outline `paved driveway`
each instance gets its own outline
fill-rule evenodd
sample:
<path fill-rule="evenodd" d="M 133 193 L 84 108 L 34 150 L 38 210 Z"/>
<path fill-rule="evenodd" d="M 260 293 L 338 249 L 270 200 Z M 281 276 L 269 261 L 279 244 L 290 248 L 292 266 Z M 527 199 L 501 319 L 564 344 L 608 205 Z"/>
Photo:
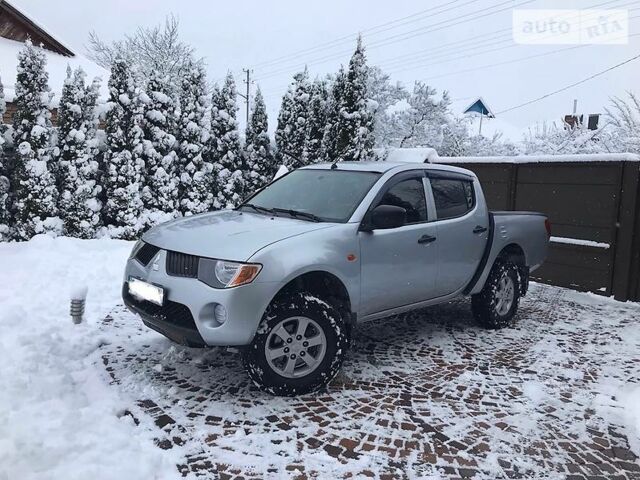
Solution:
<path fill-rule="evenodd" d="M 625 428 L 619 392 L 640 387 L 640 306 L 591 297 L 555 287 L 536 285 L 522 303 L 515 327 L 499 331 L 486 331 L 475 326 L 467 302 L 457 302 L 358 327 L 356 343 L 341 374 L 325 392 L 298 398 L 275 398 L 251 387 L 237 352 L 221 348 L 201 350 L 178 347 L 142 327 L 139 320 L 119 306 L 103 323 L 111 343 L 102 347 L 104 365 L 112 381 L 132 397 L 131 414 L 140 427 L 155 429 L 159 448 L 174 448 L 183 452 L 184 462 L 177 466 L 176 476 L 200 474 L 207 478 L 499 478 L 601 478 L 640 479 L 640 464 L 629 443 L 638 451 L 640 441 Z"/>

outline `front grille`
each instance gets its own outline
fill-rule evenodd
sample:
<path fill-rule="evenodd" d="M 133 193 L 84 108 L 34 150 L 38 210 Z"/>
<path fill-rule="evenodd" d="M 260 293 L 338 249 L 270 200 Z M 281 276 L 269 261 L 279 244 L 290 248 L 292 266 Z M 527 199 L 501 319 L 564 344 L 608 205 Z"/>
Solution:
<path fill-rule="evenodd" d="M 198 331 L 193 317 L 189 309 L 184 305 L 176 302 L 168 301 L 162 306 L 157 305 L 150 302 L 138 299 L 132 296 L 128 291 L 126 282 L 123 289 L 123 296 L 126 302 L 132 305 L 141 312 L 158 320 L 166 322 L 192 330 Z"/>
<path fill-rule="evenodd" d="M 194 278 L 198 278 L 198 273 L 199 257 L 182 253 L 170 251 L 167 251 L 166 266 L 166 271 L 168 275 L 181 277 Z"/>
<path fill-rule="evenodd" d="M 159 252 L 160 248 L 157 247 L 148 243 L 144 243 L 142 247 L 139 249 L 134 258 L 142 264 L 142 265 L 147 266 L 154 256 Z"/>

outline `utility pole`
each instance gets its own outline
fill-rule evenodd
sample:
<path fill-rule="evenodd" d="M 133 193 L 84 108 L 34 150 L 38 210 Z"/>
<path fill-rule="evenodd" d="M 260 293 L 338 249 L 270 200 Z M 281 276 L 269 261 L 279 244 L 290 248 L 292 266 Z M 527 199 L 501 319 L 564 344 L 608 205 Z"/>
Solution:
<path fill-rule="evenodd" d="M 246 76 L 245 80 L 242 81 L 246 86 L 246 94 L 237 93 L 239 96 L 244 99 L 246 108 L 246 122 L 247 128 L 249 124 L 250 104 L 250 89 L 251 81 L 250 76 L 253 70 L 247 69 L 242 69 Z"/>

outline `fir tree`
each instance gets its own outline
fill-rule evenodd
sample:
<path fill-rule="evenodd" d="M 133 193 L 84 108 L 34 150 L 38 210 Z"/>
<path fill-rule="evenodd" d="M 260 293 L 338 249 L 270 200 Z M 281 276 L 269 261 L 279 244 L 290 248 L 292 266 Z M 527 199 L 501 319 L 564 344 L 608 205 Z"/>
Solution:
<path fill-rule="evenodd" d="M 178 162 L 178 156 L 176 152 L 177 143 L 174 134 L 177 123 L 175 102 L 171 97 L 171 87 L 169 81 L 158 72 L 153 72 L 147 85 L 147 94 L 150 102 L 146 105 L 145 122 L 145 149 L 146 183 L 143 196 L 143 200 L 145 204 L 147 221 L 151 226 L 176 216 L 178 196 L 177 192 L 179 179 L 176 174 Z"/>
<path fill-rule="evenodd" d="M 137 238 L 144 226 L 141 215 L 143 211 L 142 193 L 145 167 L 143 156 L 143 138 L 144 98 L 140 88 L 137 84 L 130 64 L 122 59 L 117 59 L 112 66 L 109 82 L 109 96 L 108 111 L 106 115 L 106 150 L 104 158 L 105 171 L 103 181 L 107 199 L 104 211 L 104 219 L 113 236 L 128 239 Z"/>
<path fill-rule="evenodd" d="M 341 124 L 341 108 L 345 94 L 346 82 L 346 74 L 343 67 L 341 66 L 332 83 L 326 111 L 326 124 L 323 135 L 322 148 L 323 161 L 332 162 L 340 160 L 341 151 L 339 143 L 340 135 L 339 129 Z"/>
<path fill-rule="evenodd" d="M 87 87 L 84 80 L 86 74 L 79 68 L 74 73 L 68 68 L 58 111 L 59 166 L 57 170 L 59 177 L 58 182 L 60 194 L 59 201 L 59 213 L 64 223 L 64 235 L 82 238 L 93 238 L 100 224 L 101 203 L 98 198 L 101 189 L 98 183 L 98 163 L 95 159 L 92 144 L 95 134 L 95 123 L 96 97 L 93 91 L 93 84 Z"/>
<path fill-rule="evenodd" d="M 253 109 L 251 113 L 249 124 L 246 131 L 246 141 L 245 152 L 247 168 L 245 178 L 246 185 L 248 193 L 252 193 L 261 188 L 271 181 L 277 171 L 277 166 L 273 154 L 268 129 L 268 121 L 265 103 L 263 97 L 259 88 L 258 88 L 255 96 Z"/>
<path fill-rule="evenodd" d="M 209 137 L 206 128 L 207 93 L 206 78 L 203 66 L 199 64 L 190 64 L 188 72 L 184 76 L 181 84 L 180 105 L 180 112 L 177 130 L 178 151 L 179 155 L 178 168 L 179 183 L 178 196 L 180 203 L 179 207 L 182 215 L 190 215 L 205 212 L 216 206 L 216 192 L 215 177 L 213 165 L 204 159 L 204 146 Z"/>
<path fill-rule="evenodd" d="M 245 185 L 243 173 L 245 169 L 244 160 L 240 145 L 238 127 L 236 118 L 237 108 L 237 94 L 235 82 L 231 73 L 229 72 L 221 89 L 216 86 L 212 96 L 211 123 L 210 134 L 211 134 L 210 151 L 212 161 L 219 166 L 218 179 L 219 188 L 218 195 L 218 200 L 221 208 L 230 208 L 236 205 L 243 197 L 245 193 Z"/>
<path fill-rule="evenodd" d="M 6 111 L 6 105 L 3 85 L 0 78 L 0 241 L 6 241 L 9 237 L 9 222 L 10 218 L 9 205 L 9 198 L 10 184 L 8 176 L 8 167 L 5 163 L 6 153 L 8 149 L 4 136 L 7 128 L 4 124 L 4 115 Z"/>
<path fill-rule="evenodd" d="M 322 161 L 324 156 L 322 147 L 327 118 L 328 95 L 327 82 L 323 80 L 316 79 L 311 86 L 311 93 L 308 108 L 308 117 L 307 128 L 305 134 L 305 143 L 301 159 L 303 164 L 306 165 Z"/>
<path fill-rule="evenodd" d="M 311 85 L 308 78 L 308 72 L 305 67 L 305 70 L 294 75 L 294 79 L 283 99 L 278 119 L 278 123 L 275 135 L 278 162 L 290 169 L 297 168 L 304 165 L 302 158 L 306 140 L 308 125 L 309 105 Z"/>
<path fill-rule="evenodd" d="M 42 50 L 33 46 L 28 39 L 25 48 L 18 53 L 18 70 L 15 91 L 16 112 L 14 118 L 15 143 L 17 147 L 14 183 L 16 187 L 15 202 L 15 235 L 17 239 L 27 240 L 35 234 L 50 231 L 58 233 L 61 227 L 56 208 L 58 195 L 54 177 L 50 171 L 52 150 L 51 145 L 52 128 L 49 107 L 51 96 L 48 85 L 48 74 L 46 70 L 46 56 Z"/>
<path fill-rule="evenodd" d="M 344 92 L 340 104 L 337 132 L 338 136 L 337 143 L 338 157 L 342 160 L 363 160 L 371 156 L 374 142 L 373 133 L 374 128 L 373 109 L 368 98 L 368 68 L 361 37 L 359 36 L 356 49 L 350 61 L 346 77 Z"/>

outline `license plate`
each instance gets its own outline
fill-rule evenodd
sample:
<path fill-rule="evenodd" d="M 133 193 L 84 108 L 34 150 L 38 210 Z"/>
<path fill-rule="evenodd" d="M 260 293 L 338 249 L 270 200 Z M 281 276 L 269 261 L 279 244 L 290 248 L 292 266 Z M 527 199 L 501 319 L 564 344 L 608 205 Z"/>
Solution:
<path fill-rule="evenodd" d="M 128 285 L 129 293 L 136 298 L 150 302 L 160 306 L 164 305 L 164 288 L 145 282 L 136 278 L 130 277 L 128 281 Z"/>

